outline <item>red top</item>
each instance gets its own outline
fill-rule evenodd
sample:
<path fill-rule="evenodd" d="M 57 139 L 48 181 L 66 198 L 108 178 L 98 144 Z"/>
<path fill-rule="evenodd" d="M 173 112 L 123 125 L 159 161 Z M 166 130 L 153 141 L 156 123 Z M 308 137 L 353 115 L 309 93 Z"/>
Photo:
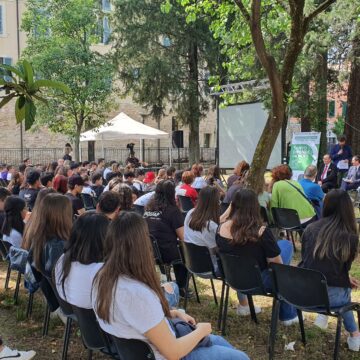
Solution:
<path fill-rule="evenodd" d="M 198 194 L 196 190 L 189 185 L 188 184 L 184 184 L 180 186 L 180 190 L 181 189 L 185 190 L 185 196 L 190 197 L 192 201 L 194 206 L 196 205 L 197 197 L 198 199 Z"/>

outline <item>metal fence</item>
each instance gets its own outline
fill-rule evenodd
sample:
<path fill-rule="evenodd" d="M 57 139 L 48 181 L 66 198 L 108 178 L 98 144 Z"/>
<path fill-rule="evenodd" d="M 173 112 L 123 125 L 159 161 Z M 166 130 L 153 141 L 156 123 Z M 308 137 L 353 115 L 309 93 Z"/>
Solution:
<path fill-rule="evenodd" d="M 23 149 L 23 158 L 21 158 L 21 148 L 0 148 L 0 163 L 3 163 L 16 165 L 22 162 L 22 159 L 29 158 L 33 164 L 45 164 L 63 157 L 64 153 L 64 148 L 29 148 Z M 143 160 L 150 164 L 170 164 L 170 155 L 173 163 L 187 165 L 189 160 L 189 149 L 187 148 L 174 149 L 164 148 L 150 148 L 143 149 Z M 124 164 L 129 155 L 128 149 L 124 148 L 105 148 L 104 149 L 98 148 L 95 149 L 95 158 L 104 157 L 106 161 L 115 160 L 123 164 Z M 200 148 L 200 162 L 210 164 L 215 164 L 215 148 Z M 88 152 L 87 148 L 81 148 L 81 157 L 82 161 L 88 160 Z M 140 158 L 140 148 L 135 148 L 134 150 L 137 157 Z"/>

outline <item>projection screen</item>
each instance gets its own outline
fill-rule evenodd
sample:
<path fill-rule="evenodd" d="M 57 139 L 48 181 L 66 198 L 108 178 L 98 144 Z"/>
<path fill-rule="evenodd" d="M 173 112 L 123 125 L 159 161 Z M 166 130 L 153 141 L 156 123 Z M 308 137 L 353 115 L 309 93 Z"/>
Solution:
<path fill-rule="evenodd" d="M 219 164 L 220 168 L 233 168 L 239 161 L 244 160 L 251 164 L 257 144 L 267 121 L 268 113 L 263 107 L 262 103 L 249 103 L 247 104 L 233 105 L 223 109 L 219 109 Z M 277 165 L 281 164 L 281 135 L 279 134 L 268 164 L 269 169 Z"/>

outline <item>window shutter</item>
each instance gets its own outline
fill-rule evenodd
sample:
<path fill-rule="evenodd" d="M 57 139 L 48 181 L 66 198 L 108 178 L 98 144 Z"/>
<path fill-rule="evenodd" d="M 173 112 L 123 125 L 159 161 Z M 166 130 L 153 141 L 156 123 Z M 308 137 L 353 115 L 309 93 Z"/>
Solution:
<path fill-rule="evenodd" d="M 111 7 L 110 0 L 102 0 L 102 10 L 105 11 L 111 11 Z"/>
<path fill-rule="evenodd" d="M 346 101 L 342 101 L 342 117 L 345 119 L 347 119 L 348 107 L 348 105 Z"/>
<path fill-rule="evenodd" d="M 105 16 L 103 19 L 103 42 L 104 44 L 108 44 L 111 32 L 110 26 L 109 25 L 109 21 L 108 17 Z"/>
<path fill-rule="evenodd" d="M 3 60 L 3 64 L 8 65 L 12 65 L 12 58 L 6 57 L 2 58 Z M 4 80 L 7 81 L 12 81 L 12 78 L 9 76 L 4 76 Z"/>
<path fill-rule="evenodd" d="M 335 116 L 335 102 L 336 101 L 333 100 L 329 101 L 328 106 L 328 115 L 330 118 Z"/>
<path fill-rule="evenodd" d="M 0 34 L 3 34 L 3 7 L 4 6 L 0 5 Z"/>

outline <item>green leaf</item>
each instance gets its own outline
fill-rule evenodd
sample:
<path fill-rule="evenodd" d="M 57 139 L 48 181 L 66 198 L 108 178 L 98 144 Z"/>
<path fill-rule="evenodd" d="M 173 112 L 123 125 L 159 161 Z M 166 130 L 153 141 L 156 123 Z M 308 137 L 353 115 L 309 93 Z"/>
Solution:
<path fill-rule="evenodd" d="M 3 69 L 12 73 L 16 74 L 19 78 L 23 79 L 24 77 L 24 76 L 20 70 L 12 66 L 4 64 L 0 64 L 0 69 Z"/>
<path fill-rule="evenodd" d="M 69 87 L 65 84 L 61 82 L 49 80 L 38 80 L 34 82 L 33 87 L 35 88 L 39 88 L 44 87 L 51 88 L 63 91 L 65 93 L 70 93 L 71 91 Z"/>
<path fill-rule="evenodd" d="M 23 65 L 24 73 L 25 76 L 24 77 L 25 80 L 28 84 L 30 86 L 32 85 L 34 81 L 34 77 L 32 65 L 27 61 L 25 60 L 23 60 L 22 65 Z"/>
<path fill-rule="evenodd" d="M 40 96 L 36 95 L 33 94 L 32 97 L 41 102 L 45 104 L 46 105 L 48 105 L 48 103 L 47 99 L 44 98 Z"/>
<path fill-rule="evenodd" d="M 20 96 L 17 100 L 15 106 L 15 114 L 17 123 L 21 123 L 24 120 L 25 116 L 25 103 L 26 101 L 24 96 Z"/>
<path fill-rule="evenodd" d="M 1 100 L 0 104 L 0 108 L 4 107 L 7 103 L 11 101 L 16 95 L 15 93 L 12 93 L 8 95 Z"/>
<path fill-rule="evenodd" d="M 26 100 L 25 106 L 25 130 L 29 130 L 33 124 L 35 120 L 36 112 L 36 107 L 33 102 L 33 101 Z"/>

